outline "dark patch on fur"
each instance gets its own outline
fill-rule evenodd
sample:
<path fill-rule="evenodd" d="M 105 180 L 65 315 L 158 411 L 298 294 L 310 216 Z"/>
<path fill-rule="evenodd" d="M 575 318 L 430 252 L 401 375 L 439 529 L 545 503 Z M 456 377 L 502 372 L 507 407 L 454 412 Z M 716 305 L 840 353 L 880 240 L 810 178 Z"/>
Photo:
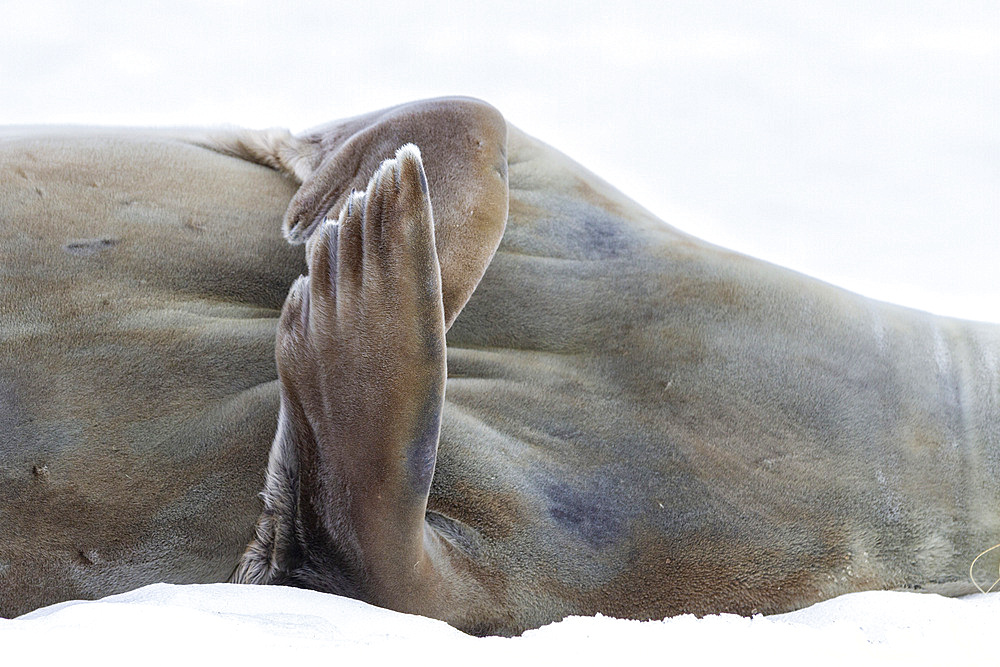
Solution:
<path fill-rule="evenodd" d="M 603 261 L 629 256 L 640 246 L 641 240 L 627 222 L 606 209 L 587 201 L 568 197 L 542 197 L 533 193 L 524 193 L 511 204 L 516 214 L 532 218 L 531 225 L 509 226 L 502 241 L 502 249 L 513 253 L 585 261 Z M 544 246 L 537 243 L 541 239 L 545 239 Z"/>
<path fill-rule="evenodd" d="M 363 600 L 357 574 L 360 568 L 356 565 L 352 566 L 351 561 L 335 542 L 325 535 L 319 535 L 305 529 L 302 521 L 297 517 L 296 522 L 295 540 L 286 545 L 284 565 L 268 583 L 274 585 L 284 585 L 351 597 Z"/>
<path fill-rule="evenodd" d="M 440 387 L 435 387 L 429 394 L 420 413 L 419 422 L 422 426 L 421 430 L 407 447 L 407 473 L 413 490 L 421 494 L 426 494 L 430 486 L 434 473 L 438 443 L 439 439 L 443 404 L 443 393 Z"/>
<path fill-rule="evenodd" d="M 67 253 L 77 256 L 90 256 L 110 248 L 118 244 L 119 240 L 110 238 L 101 238 L 97 239 L 90 239 L 74 240 L 67 243 L 64 248 Z"/>
<path fill-rule="evenodd" d="M 603 494 L 600 489 L 593 491 L 582 491 L 560 481 L 553 481 L 543 487 L 543 492 L 548 503 L 549 513 L 555 522 L 594 548 L 605 547 L 615 542 L 622 529 L 622 519 L 614 509 L 616 503 L 611 490 Z"/>
<path fill-rule="evenodd" d="M 583 252 L 588 259 L 607 259 L 619 256 L 628 250 L 630 245 L 628 239 L 623 234 L 619 225 L 602 216 L 584 219 L 582 226 L 583 236 L 582 240 Z"/>

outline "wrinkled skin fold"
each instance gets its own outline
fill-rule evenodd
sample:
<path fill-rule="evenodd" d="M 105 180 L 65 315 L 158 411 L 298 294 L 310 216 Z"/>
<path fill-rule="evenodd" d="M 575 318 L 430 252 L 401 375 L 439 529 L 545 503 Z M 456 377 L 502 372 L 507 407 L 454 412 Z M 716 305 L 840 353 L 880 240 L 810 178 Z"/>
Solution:
<path fill-rule="evenodd" d="M 1000 333 L 996 326 L 942 318 L 874 301 L 709 244 L 671 228 L 556 151 L 508 125 L 495 109 L 473 99 L 417 102 L 331 124 L 308 133 L 28 129 L 0 132 L 0 612 L 9 617 L 63 599 L 101 596 L 153 582 L 239 581 L 307 586 L 441 619 L 471 633 L 513 634 L 574 613 L 654 618 L 681 613 L 774 613 L 857 590 L 899 588 L 958 594 L 974 591 L 966 573 L 975 555 L 1000 541 Z M 976 563 L 984 581 L 997 561 Z"/>

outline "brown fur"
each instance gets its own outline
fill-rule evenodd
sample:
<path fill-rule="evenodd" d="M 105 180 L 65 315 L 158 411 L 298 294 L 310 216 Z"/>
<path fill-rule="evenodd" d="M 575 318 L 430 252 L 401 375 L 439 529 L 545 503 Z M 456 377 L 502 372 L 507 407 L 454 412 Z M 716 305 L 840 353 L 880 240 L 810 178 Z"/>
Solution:
<path fill-rule="evenodd" d="M 1000 334 L 994 326 L 944 319 L 872 301 L 699 241 L 665 225 L 577 164 L 513 128 L 490 106 L 467 99 L 410 104 L 348 120 L 296 137 L 275 131 L 180 136 L 99 132 L 28 137 L 0 144 L 0 213 L 5 276 L 0 299 L 0 610 L 9 615 L 60 599 L 102 595 L 153 581 L 226 580 L 248 542 L 236 579 L 307 586 L 445 619 L 469 632 L 510 634 L 577 612 L 649 618 L 681 612 L 782 612 L 841 593 L 878 588 L 970 592 L 965 570 L 978 552 L 999 541 Z M 306 243 L 306 258 L 280 238 L 281 223 L 287 240 Z M 264 486 L 264 513 L 253 494 Z"/>

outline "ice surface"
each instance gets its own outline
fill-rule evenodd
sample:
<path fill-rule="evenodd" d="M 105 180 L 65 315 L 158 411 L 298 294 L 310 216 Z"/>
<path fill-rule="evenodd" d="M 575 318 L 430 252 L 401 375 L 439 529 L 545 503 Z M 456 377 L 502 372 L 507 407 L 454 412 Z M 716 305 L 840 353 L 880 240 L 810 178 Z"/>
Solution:
<path fill-rule="evenodd" d="M 264 586 L 158 584 L 98 601 L 61 603 L 13 620 L 0 620 L 0 640 L 6 664 L 21 664 L 30 658 L 49 665 L 76 660 L 106 664 L 237 664 L 249 660 L 337 661 L 372 660 L 374 665 L 400 661 L 415 665 L 543 665 L 691 664 L 790 665 L 875 664 L 941 665 L 966 663 L 990 651 L 1000 607 L 1000 595 L 979 595 L 956 599 L 927 594 L 876 591 L 843 596 L 794 613 L 768 617 L 711 616 L 699 619 L 689 615 L 660 621 L 641 622 L 603 617 L 571 617 L 515 638 L 473 638 L 439 621 L 388 611 L 353 600 L 300 589 Z"/>

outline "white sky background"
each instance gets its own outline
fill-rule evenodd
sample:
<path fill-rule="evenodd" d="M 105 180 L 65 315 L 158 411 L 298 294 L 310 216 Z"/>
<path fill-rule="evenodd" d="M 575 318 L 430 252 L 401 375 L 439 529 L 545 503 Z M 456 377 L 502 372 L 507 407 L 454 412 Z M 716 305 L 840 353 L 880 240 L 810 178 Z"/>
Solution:
<path fill-rule="evenodd" d="M 297 129 L 413 99 L 448 94 L 476 95 L 494 104 L 516 125 L 561 149 L 676 226 L 703 238 L 818 276 L 864 293 L 948 314 L 1000 321 L 1000 2 L 818 2 L 669 1 L 631 2 L 265 2 L 261 1 L 79 2 L 0 0 L 0 124 L 60 123 L 285 126 Z"/>

